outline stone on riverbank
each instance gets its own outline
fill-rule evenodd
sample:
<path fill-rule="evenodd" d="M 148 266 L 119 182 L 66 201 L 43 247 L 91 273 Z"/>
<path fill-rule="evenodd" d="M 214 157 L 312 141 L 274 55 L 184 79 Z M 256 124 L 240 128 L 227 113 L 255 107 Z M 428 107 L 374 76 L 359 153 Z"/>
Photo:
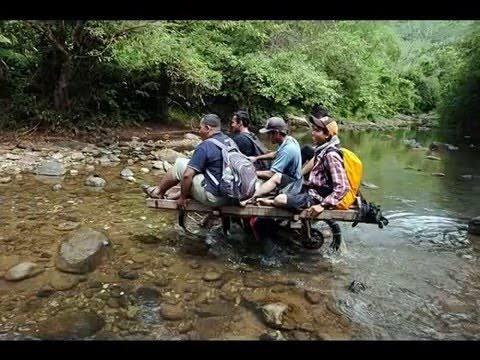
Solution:
<path fill-rule="evenodd" d="M 52 288 L 58 291 L 64 291 L 69 290 L 76 286 L 79 282 L 79 278 L 75 276 L 67 274 L 56 272 L 54 272 L 50 280 L 50 284 Z"/>
<path fill-rule="evenodd" d="M 134 175 L 133 171 L 128 168 L 124 168 L 121 172 L 120 174 L 122 178 L 126 178 L 133 177 Z"/>
<path fill-rule="evenodd" d="M 62 163 L 53 160 L 51 161 L 47 161 L 41 164 L 36 168 L 35 172 L 37 175 L 50 176 L 63 176 L 66 172 L 66 170 Z"/>
<path fill-rule="evenodd" d="M 9 269 L 5 275 L 4 278 L 9 281 L 17 281 L 32 277 L 41 273 L 44 271 L 44 268 L 34 263 L 30 262 L 23 262 Z"/>
<path fill-rule="evenodd" d="M 85 273 L 94 270 L 99 264 L 105 252 L 105 249 L 109 242 L 108 238 L 102 233 L 89 228 L 81 228 L 67 236 L 60 246 L 59 253 L 56 260 L 56 267 L 62 271 L 72 273 Z"/>
<path fill-rule="evenodd" d="M 0 177 L 0 184 L 6 184 L 12 181 L 11 177 Z"/>
<path fill-rule="evenodd" d="M 174 163 L 177 157 L 183 157 L 182 154 L 174 150 L 170 149 L 162 149 L 160 150 L 153 153 L 153 154 L 157 160 L 159 160 L 166 161 L 170 163 Z"/>
<path fill-rule="evenodd" d="M 37 335 L 40 339 L 59 340 L 71 340 L 88 337 L 93 335 L 101 329 L 105 324 L 105 320 L 94 312 L 83 312 L 69 311 L 49 319 L 40 324 Z"/>
<path fill-rule="evenodd" d="M 106 181 L 102 178 L 98 176 L 94 175 L 89 177 L 88 177 L 85 182 L 86 187 L 87 186 L 98 187 L 103 187 L 106 185 Z"/>
<path fill-rule="evenodd" d="M 468 228 L 468 232 L 471 234 L 476 235 L 480 235 L 480 216 L 472 219 L 469 223 Z"/>
<path fill-rule="evenodd" d="M 166 320 L 175 321 L 182 320 L 185 316 L 185 312 L 183 306 L 179 305 L 162 304 L 161 307 L 160 311 L 160 315 Z"/>
<path fill-rule="evenodd" d="M 425 157 L 427 158 L 426 159 L 438 161 L 442 161 L 440 160 L 442 159 L 436 156 L 430 155 Z"/>

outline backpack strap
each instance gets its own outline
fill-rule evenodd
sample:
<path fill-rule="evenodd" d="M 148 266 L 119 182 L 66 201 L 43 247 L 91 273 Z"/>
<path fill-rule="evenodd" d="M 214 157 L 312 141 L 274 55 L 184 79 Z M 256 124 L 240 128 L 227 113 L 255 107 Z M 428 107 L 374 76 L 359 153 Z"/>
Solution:
<path fill-rule="evenodd" d="M 209 141 L 211 142 L 221 149 L 228 152 L 230 150 L 228 146 L 225 144 L 214 138 L 209 138 L 205 141 Z M 219 185 L 219 182 L 211 172 L 207 169 L 206 168 L 206 173 L 210 178 L 213 183 L 217 186 Z"/>
<path fill-rule="evenodd" d="M 251 140 L 257 148 L 259 148 L 263 153 L 264 154 L 268 152 L 268 150 L 260 143 L 258 138 L 253 135 L 252 133 L 248 132 L 241 133 Z"/>

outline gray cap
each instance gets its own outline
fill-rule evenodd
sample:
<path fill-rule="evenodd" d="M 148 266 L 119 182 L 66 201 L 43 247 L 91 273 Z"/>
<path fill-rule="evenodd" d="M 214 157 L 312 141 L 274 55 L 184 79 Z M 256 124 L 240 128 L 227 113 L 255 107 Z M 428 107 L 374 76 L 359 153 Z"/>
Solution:
<path fill-rule="evenodd" d="M 279 117 L 272 117 L 267 120 L 265 127 L 260 129 L 259 132 L 262 133 L 267 133 L 273 131 L 279 131 L 285 133 L 287 133 L 286 132 L 288 128 L 287 124 L 284 119 L 283 119 Z"/>

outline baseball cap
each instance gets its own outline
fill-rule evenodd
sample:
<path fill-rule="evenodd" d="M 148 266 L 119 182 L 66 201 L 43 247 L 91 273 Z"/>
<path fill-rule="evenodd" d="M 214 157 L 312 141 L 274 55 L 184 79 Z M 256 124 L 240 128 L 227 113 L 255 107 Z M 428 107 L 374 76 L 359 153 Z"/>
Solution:
<path fill-rule="evenodd" d="M 327 129 L 328 133 L 333 136 L 338 134 L 338 125 L 336 121 L 332 118 L 328 116 L 325 116 L 321 118 L 318 118 L 310 114 L 309 118 L 309 122 L 318 127 L 321 128 Z"/>
<path fill-rule="evenodd" d="M 288 127 L 284 119 L 283 119 L 279 117 L 270 117 L 266 122 L 266 123 L 265 127 L 260 129 L 259 132 L 262 133 L 267 133 L 273 131 L 278 131 L 286 133 L 285 132 L 287 131 Z"/>

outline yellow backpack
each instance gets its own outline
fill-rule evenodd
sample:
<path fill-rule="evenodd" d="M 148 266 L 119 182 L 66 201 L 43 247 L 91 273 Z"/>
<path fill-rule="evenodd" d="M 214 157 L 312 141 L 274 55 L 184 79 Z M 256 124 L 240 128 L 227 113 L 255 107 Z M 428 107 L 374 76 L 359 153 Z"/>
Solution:
<path fill-rule="evenodd" d="M 342 157 L 344 166 L 348 180 L 349 184 L 349 190 L 335 208 L 341 210 L 345 210 L 349 209 L 351 205 L 355 202 L 361 183 L 362 176 L 363 172 L 363 166 L 361 161 L 356 154 L 349 150 L 345 148 L 341 148 L 339 151 Z M 337 149 L 331 148 L 335 150 Z"/>

